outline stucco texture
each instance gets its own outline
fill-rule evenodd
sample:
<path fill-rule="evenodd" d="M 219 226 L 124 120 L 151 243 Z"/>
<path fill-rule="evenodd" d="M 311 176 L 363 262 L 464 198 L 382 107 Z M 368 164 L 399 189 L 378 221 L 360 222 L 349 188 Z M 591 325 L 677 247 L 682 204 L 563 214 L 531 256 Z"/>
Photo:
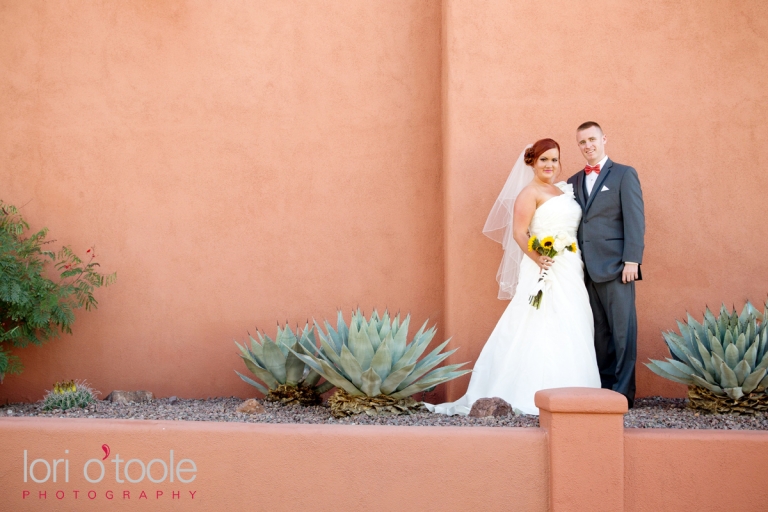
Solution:
<path fill-rule="evenodd" d="M 207 1 L 46 2 L 0 1 L 0 104 L 1 199 L 17 205 L 34 227 L 49 226 L 52 237 L 82 253 L 93 243 L 104 272 L 118 271 L 117 285 L 98 291 L 99 310 L 78 315 L 74 335 L 19 352 L 27 370 L 19 377 L 8 377 L 0 390 L 5 400 L 36 400 L 56 379 L 87 378 L 98 390 L 149 389 L 159 396 L 248 396 L 254 393 L 232 370 L 246 371 L 234 344 L 258 327 L 274 337 L 276 321 L 304 324 L 310 318 L 335 320 L 337 307 L 348 317 L 353 308 L 409 311 L 419 325 L 429 317 L 443 337 L 443 302 L 440 99 L 440 3 L 386 0 L 375 2 L 229 2 Z"/>
<path fill-rule="evenodd" d="M 745 1 L 683 3 L 671 1 L 568 1 L 526 2 L 446 0 L 443 15 L 443 101 L 445 205 L 445 286 L 447 331 L 465 347 L 453 360 L 475 360 L 507 302 L 496 300 L 497 286 L 494 279 L 501 255 L 500 246 L 481 234 L 482 225 L 517 156 L 527 143 L 550 136 L 562 144 L 563 181 L 585 166 L 576 144 L 575 127 L 590 119 L 602 124 L 608 139 L 606 150 L 610 159 L 637 168 L 645 200 L 646 246 L 643 262 L 643 281 L 637 284 L 638 334 L 637 395 L 683 396 L 684 387 L 654 376 L 641 362 L 669 355 L 660 332 L 677 328 L 674 320 L 689 311 L 700 318 L 706 306 L 743 305 L 748 298 L 761 308 L 768 294 L 768 271 L 765 198 L 768 176 L 760 166 L 768 133 L 768 75 L 762 63 L 768 59 L 768 3 Z M 456 398 L 466 390 L 467 377 L 449 384 L 449 396 Z"/>
<path fill-rule="evenodd" d="M 273 332 L 277 319 L 295 324 L 359 307 L 411 311 L 416 322 L 437 321 L 439 341 L 453 336 L 454 362 L 474 361 L 507 303 L 496 299 L 500 246 L 481 234 L 482 225 L 519 151 L 535 139 L 552 136 L 562 144 L 563 180 L 584 165 L 575 143 L 575 126 L 588 119 L 600 122 L 606 131 L 610 158 L 637 168 L 645 197 L 647 232 L 642 283 L 638 284 L 639 362 L 666 354 L 660 334 L 688 311 L 699 316 L 706 305 L 762 303 L 768 293 L 764 201 L 768 180 L 760 165 L 768 112 L 768 7 L 762 2 L 586 1 L 515 2 L 488 0 L 330 2 L 238 1 L 0 1 L 0 197 L 19 206 L 33 227 L 49 226 L 53 238 L 81 252 L 94 243 L 104 271 L 118 271 L 118 284 L 98 292 L 99 310 L 78 315 L 74 335 L 19 352 L 27 369 L 0 386 L 1 401 L 37 400 L 56 379 L 86 378 L 98 389 L 149 389 L 159 396 L 197 397 L 253 394 L 231 371 L 242 367 L 232 342 L 257 327 Z M 684 388 L 659 378 L 638 363 L 638 395 L 682 396 Z M 435 399 L 458 398 L 466 388 L 467 377 L 439 389 Z"/>
<path fill-rule="evenodd" d="M 762 486 L 754 486 L 750 475 L 763 474 L 768 470 L 768 437 L 765 432 L 735 431 L 686 431 L 662 429 L 626 429 L 624 436 L 624 510 L 628 512 L 652 512 L 663 510 L 690 512 L 705 510 L 766 510 L 768 491 Z M 727 493 L 724 487 L 713 482 L 727 483 Z"/>
<path fill-rule="evenodd" d="M 403 510 L 473 510 L 506 511 L 511 507 L 528 511 L 548 510 L 546 434 L 539 429 L 491 428 L 300 425 L 256 425 L 204 422 L 134 421 L 1 418 L 0 428 L 4 441 L 0 469 L 4 503 L 15 511 L 30 510 L 310 510 L 327 511 L 350 510 L 382 511 Z M 170 450 L 174 450 L 174 466 L 184 458 L 193 461 L 197 470 L 194 481 L 186 484 L 164 477 L 160 461 L 152 465 L 149 475 L 141 475 L 140 462 L 147 466 L 155 458 L 170 466 Z M 89 484 L 82 469 L 91 457 L 97 459 L 89 465 L 89 479 L 99 480 L 99 460 L 106 467 L 103 480 Z M 52 467 L 61 458 L 56 484 L 52 472 L 47 479 L 45 463 Z M 24 483 L 24 449 L 27 453 L 27 468 L 35 464 Z M 70 460 L 70 479 L 64 482 L 64 460 Z M 131 463 L 126 474 L 126 462 L 135 458 L 138 462 Z M 189 481 L 193 473 L 181 475 Z M 188 462 L 181 468 L 192 469 Z"/>

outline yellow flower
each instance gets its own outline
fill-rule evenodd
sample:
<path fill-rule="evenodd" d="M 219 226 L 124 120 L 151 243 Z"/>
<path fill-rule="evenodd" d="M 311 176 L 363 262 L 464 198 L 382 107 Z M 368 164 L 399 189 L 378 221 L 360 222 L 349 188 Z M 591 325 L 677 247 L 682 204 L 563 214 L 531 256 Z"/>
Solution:
<path fill-rule="evenodd" d="M 75 382 L 70 380 L 65 382 L 55 382 L 53 392 L 56 394 L 64 394 L 69 392 L 73 392 L 77 391 Z"/>
<path fill-rule="evenodd" d="M 576 242 L 573 242 L 569 247 L 569 249 L 570 251 L 575 253 L 577 250 L 577 246 Z"/>
<path fill-rule="evenodd" d="M 554 244 L 554 238 L 550 236 L 551 237 L 546 237 L 541 241 L 541 245 L 543 248 L 548 250 L 552 248 Z"/>
<path fill-rule="evenodd" d="M 528 251 L 533 251 L 534 243 L 536 240 L 536 236 L 531 236 L 528 241 Z"/>

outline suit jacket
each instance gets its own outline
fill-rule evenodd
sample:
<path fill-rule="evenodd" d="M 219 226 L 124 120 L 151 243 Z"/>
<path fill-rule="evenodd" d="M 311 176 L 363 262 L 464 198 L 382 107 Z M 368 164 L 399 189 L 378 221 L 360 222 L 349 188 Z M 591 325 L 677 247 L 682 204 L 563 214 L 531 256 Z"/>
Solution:
<path fill-rule="evenodd" d="M 642 192 L 637 173 L 634 168 L 616 163 L 608 159 L 596 181 L 591 194 L 587 196 L 584 184 L 585 174 L 583 169 L 567 181 L 573 185 L 576 198 L 583 210 L 582 218 L 578 231 L 578 241 L 589 277 L 595 282 L 606 282 L 621 277 L 624 261 L 642 263 L 645 225 Z"/>

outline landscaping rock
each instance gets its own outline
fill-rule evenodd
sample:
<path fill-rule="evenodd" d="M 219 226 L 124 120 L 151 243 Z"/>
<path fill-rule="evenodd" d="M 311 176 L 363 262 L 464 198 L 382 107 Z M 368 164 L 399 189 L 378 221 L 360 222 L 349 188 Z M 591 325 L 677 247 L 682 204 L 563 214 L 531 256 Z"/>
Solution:
<path fill-rule="evenodd" d="M 483 417 L 503 417 L 513 414 L 513 410 L 510 404 L 498 397 L 491 398 L 482 398 L 475 401 L 470 411 L 469 416 L 478 418 Z"/>
<path fill-rule="evenodd" d="M 179 398 L 174 406 L 168 398 L 157 398 L 147 402 L 121 404 L 99 399 L 84 409 L 77 407 L 66 410 L 44 410 L 41 403 L 17 403 L 0 405 L 0 418 L 8 418 L 8 411 L 13 410 L 12 417 L 75 418 L 93 418 L 135 420 L 193 421 L 292 424 L 375 425 L 401 426 L 504 427 L 539 427 L 538 416 L 525 415 L 494 417 L 473 417 L 457 415 L 451 416 L 426 412 L 394 416 L 370 416 L 363 414 L 338 419 L 333 417 L 327 405 L 309 406 L 284 405 L 278 402 L 266 402 L 261 405 L 267 410 L 262 414 L 245 414 L 236 412 L 237 407 L 243 404 L 243 399 L 234 397 L 220 397 L 207 400 Z M 688 408 L 685 399 L 651 397 L 635 399 L 635 407 L 624 416 L 624 428 L 715 429 L 768 431 L 768 414 L 760 413 L 751 415 L 707 414 Z"/>
<path fill-rule="evenodd" d="M 120 404 L 127 404 L 131 402 L 137 403 L 142 402 L 148 402 L 154 399 L 153 393 L 148 391 L 126 391 L 114 390 L 104 399 L 107 401 Z"/>
<path fill-rule="evenodd" d="M 178 397 L 174 395 L 168 398 L 168 403 L 171 405 L 173 405 L 177 403 L 178 401 Z"/>
<path fill-rule="evenodd" d="M 237 412 L 248 414 L 262 414 L 267 411 L 261 403 L 254 399 L 248 399 L 241 404 L 237 409 Z"/>

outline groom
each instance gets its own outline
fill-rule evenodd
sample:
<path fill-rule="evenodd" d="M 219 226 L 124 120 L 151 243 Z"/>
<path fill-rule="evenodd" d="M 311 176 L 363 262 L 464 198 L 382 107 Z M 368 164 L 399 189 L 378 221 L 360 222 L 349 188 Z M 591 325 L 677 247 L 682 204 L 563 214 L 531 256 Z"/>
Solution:
<path fill-rule="evenodd" d="M 630 409 L 634 403 L 637 324 L 635 305 L 635 281 L 642 278 L 640 268 L 644 246 L 644 208 L 641 188 L 636 169 L 610 161 L 605 152 L 606 136 L 596 122 L 585 122 L 577 128 L 577 143 L 588 165 L 567 181 L 574 186 L 575 195 L 583 210 L 582 220 L 578 232 L 578 241 L 585 264 L 585 279 L 594 319 L 596 355 L 603 388 L 612 389 L 626 396 Z"/>

